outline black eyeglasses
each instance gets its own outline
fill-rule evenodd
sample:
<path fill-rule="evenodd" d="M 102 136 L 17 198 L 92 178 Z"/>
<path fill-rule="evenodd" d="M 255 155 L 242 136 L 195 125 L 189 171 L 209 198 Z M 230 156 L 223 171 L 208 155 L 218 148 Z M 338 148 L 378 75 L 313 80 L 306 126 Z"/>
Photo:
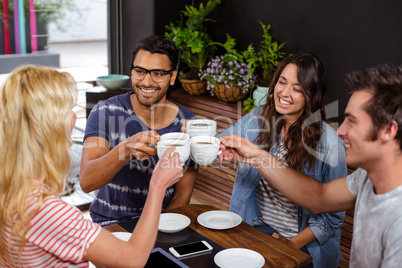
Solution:
<path fill-rule="evenodd" d="M 157 83 L 163 82 L 165 79 L 166 75 L 171 74 L 174 72 L 174 69 L 170 70 L 156 69 L 148 70 L 141 67 L 137 67 L 132 65 L 131 64 L 130 69 L 132 72 L 132 77 L 135 79 L 139 80 L 143 80 L 148 73 L 149 73 L 153 81 Z"/>

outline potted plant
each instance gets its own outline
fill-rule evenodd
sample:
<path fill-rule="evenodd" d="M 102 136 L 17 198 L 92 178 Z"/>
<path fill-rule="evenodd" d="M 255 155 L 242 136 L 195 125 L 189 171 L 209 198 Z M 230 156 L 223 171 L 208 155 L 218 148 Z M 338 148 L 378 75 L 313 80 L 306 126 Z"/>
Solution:
<path fill-rule="evenodd" d="M 186 65 L 185 69 L 180 71 L 179 79 L 182 84 L 184 89 L 191 94 L 196 95 L 206 94 L 205 83 L 200 80 L 198 75 L 200 69 L 204 68 L 206 63 L 214 54 L 219 43 L 213 42 L 206 30 L 204 22 L 214 20 L 207 18 L 207 17 L 216 6 L 221 3 L 221 0 L 209 0 L 205 6 L 201 3 L 198 9 L 190 5 L 186 5 L 184 10 L 181 13 L 181 20 L 175 24 L 173 22 L 166 26 L 167 31 L 164 35 L 175 44 L 180 51 L 180 61 Z"/>
<path fill-rule="evenodd" d="M 244 52 L 238 52 L 234 49 L 229 49 L 229 52 L 222 56 L 217 56 L 209 61 L 206 68 L 200 71 L 200 79 L 207 82 L 207 89 L 211 95 L 215 95 L 220 100 L 227 102 L 235 102 L 243 99 L 253 88 L 256 78 L 252 71 L 248 62 L 249 57 L 248 56 L 254 49 L 251 44 Z"/>
<path fill-rule="evenodd" d="M 261 26 L 263 31 L 262 40 L 259 47 L 254 51 L 250 53 L 249 60 L 251 68 L 257 75 L 257 81 L 256 79 L 257 88 L 253 92 L 253 98 L 249 97 L 248 99 L 244 101 L 245 110 L 249 111 L 255 107 L 261 105 L 265 104 L 265 98 L 268 92 L 268 86 L 271 79 L 276 70 L 279 65 L 281 60 L 286 54 L 282 49 L 285 43 L 280 44 L 272 39 L 272 37 L 269 32 L 271 25 L 264 25 L 261 20 L 258 21 Z"/>

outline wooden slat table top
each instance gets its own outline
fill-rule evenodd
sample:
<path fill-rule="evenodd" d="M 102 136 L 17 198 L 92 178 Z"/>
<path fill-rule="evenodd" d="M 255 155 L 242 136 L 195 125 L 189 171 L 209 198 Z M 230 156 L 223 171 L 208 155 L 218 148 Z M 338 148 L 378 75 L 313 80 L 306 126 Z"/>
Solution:
<path fill-rule="evenodd" d="M 235 228 L 224 230 L 212 230 L 199 225 L 196 219 L 199 215 L 207 211 L 216 210 L 215 207 L 208 205 L 196 205 L 193 204 L 169 210 L 169 212 L 174 212 L 183 214 L 187 216 L 191 219 L 191 223 L 189 227 L 225 248 L 234 248 L 239 247 L 248 248 L 256 251 L 263 255 L 266 262 L 264 267 L 299 267 L 307 264 L 312 261 L 312 257 L 306 254 L 301 251 L 291 247 L 282 241 L 280 241 L 265 233 L 255 228 L 244 222 Z"/>
<path fill-rule="evenodd" d="M 255 228 L 244 222 L 234 228 L 226 230 L 214 230 L 206 228 L 197 223 L 197 217 L 206 211 L 217 210 L 216 207 L 208 205 L 199 205 L 191 204 L 189 205 L 173 209 L 165 212 L 184 214 L 189 217 L 191 221 L 189 227 L 195 231 L 225 248 L 248 248 L 258 252 L 265 257 L 265 263 L 264 267 L 300 267 L 309 263 L 312 261 L 312 257 L 299 250 L 295 249 L 284 242 L 276 239 L 269 235 Z M 108 230 L 114 232 L 126 231 L 117 224 L 110 225 L 110 226 L 102 227 Z"/>

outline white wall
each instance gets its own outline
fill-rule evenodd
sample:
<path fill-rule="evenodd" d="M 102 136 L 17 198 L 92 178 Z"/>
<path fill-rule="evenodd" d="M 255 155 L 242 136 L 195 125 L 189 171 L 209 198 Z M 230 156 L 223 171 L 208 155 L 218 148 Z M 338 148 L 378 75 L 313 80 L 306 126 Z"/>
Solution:
<path fill-rule="evenodd" d="M 75 0 L 76 6 L 80 8 L 81 14 L 77 14 L 76 12 L 68 12 L 66 17 L 61 21 L 63 30 L 58 29 L 54 23 L 49 23 L 49 42 L 67 42 L 107 40 L 107 0 Z"/>

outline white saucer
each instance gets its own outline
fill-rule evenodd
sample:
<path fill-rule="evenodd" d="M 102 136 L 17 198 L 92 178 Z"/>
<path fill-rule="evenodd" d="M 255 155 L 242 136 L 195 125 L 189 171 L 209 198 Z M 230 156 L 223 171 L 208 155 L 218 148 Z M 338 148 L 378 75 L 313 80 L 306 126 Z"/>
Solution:
<path fill-rule="evenodd" d="M 260 268 L 265 264 L 265 260 L 263 256 L 259 253 L 255 251 L 249 249 L 239 248 L 229 248 L 231 249 L 226 249 L 219 252 L 215 255 L 214 260 L 216 265 L 222 268 Z"/>
<path fill-rule="evenodd" d="M 131 237 L 132 233 L 126 232 L 112 232 L 113 236 L 114 235 L 121 240 L 125 241 L 129 241 L 130 237 Z"/>
<path fill-rule="evenodd" d="M 191 222 L 191 220 L 186 216 L 181 214 L 175 213 L 162 213 L 160 217 L 158 228 L 159 231 L 162 232 L 169 233 L 173 233 L 178 232 L 186 228 Z"/>
<path fill-rule="evenodd" d="M 237 214 L 232 212 L 220 210 L 213 210 L 215 211 L 210 211 L 200 214 L 197 218 L 198 223 L 203 226 L 207 228 L 220 230 L 229 229 L 234 227 L 238 225 L 242 222 L 242 217 Z"/>

